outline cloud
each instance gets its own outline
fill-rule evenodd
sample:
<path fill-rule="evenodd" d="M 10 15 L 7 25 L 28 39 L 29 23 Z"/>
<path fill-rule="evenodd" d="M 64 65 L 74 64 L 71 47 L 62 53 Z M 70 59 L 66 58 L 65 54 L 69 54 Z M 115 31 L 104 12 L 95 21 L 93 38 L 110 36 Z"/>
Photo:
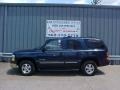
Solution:
<path fill-rule="evenodd" d="M 74 0 L 46 0 L 47 3 L 60 3 L 69 4 L 74 2 Z"/>
<path fill-rule="evenodd" d="M 75 4 L 85 4 L 86 3 L 85 0 L 75 0 L 74 3 Z"/>
<path fill-rule="evenodd" d="M 120 0 L 116 0 L 118 1 L 116 1 L 111 5 L 120 5 Z"/>
<path fill-rule="evenodd" d="M 5 3 L 45 3 L 45 0 L 0 0 L 0 2 Z"/>
<path fill-rule="evenodd" d="M 45 3 L 47 1 L 45 0 L 36 0 L 35 3 Z"/>
<path fill-rule="evenodd" d="M 120 5 L 120 0 L 102 0 L 101 3 L 103 5 Z"/>
<path fill-rule="evenodd" d="M 20 3 L 20 0 L 0 0 L 0 2 L 5 3 Z M 23 2 L 25 0 L 21 1 Z"/>
<path fill-rule="evenodd" d="M 7 3 L 26 3 L 28 1 L 26 0 L 1 0 L 0 2 Z"/>

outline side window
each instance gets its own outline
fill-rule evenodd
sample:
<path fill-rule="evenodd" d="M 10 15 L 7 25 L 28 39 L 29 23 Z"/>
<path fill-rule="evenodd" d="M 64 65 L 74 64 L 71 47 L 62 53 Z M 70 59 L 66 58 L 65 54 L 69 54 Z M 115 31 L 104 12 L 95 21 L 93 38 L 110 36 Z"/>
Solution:
<path fill-rule="evenodd" d="M 81 44 L 79 40 L 67 40 L 66 43 L 66 49 L 67 49 L 80 50 L 81 48 Z"/>
<path fill-rule="evenodd" d="M 87 40 L 87 44 L 88 48 L 94 49 L 98 48 L 99 49 L 106 48 L 105 43 L 104 45 L 103 41 L 99 40 Z"/>
<path fill-rule="evenodd" d="M 49 42 L 45 45 L 45 49 L 48 50 L 61 50 L 62 49 L 61 44 L 61 40 L 54 40 Z"/>

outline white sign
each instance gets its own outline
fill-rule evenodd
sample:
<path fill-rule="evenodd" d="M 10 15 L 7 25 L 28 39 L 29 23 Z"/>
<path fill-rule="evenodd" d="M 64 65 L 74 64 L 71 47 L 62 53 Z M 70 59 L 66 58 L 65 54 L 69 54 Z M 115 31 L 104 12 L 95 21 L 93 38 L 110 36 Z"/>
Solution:
<path fill-rule="evenodd" d="M 76 37 L 80 37 L 81 35 L 81 22 L 80 21 L 66 20 L 47 20 L 46 23 L 46 37 L 69 37 L 67 36 Z"/>

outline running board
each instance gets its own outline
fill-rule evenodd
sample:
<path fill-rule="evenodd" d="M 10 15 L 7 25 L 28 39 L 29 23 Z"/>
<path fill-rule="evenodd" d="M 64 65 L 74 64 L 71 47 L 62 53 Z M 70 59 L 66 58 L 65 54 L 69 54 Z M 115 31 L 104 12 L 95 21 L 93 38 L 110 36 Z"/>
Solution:
<path fill-rule="evenodd" d="M 39 69 L 39 71 L 79 71 L 79 69 Z"/>

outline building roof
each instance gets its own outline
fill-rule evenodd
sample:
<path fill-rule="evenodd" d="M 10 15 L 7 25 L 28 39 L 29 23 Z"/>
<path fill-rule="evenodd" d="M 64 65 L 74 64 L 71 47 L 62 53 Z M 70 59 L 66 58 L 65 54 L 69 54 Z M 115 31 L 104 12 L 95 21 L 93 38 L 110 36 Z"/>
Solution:
<path fill-rule="evenodd" d="M 36 7 L 72 7 L 85 8 L 101 8 L 114 9 L 120 9 L 120 6 L 104 5 L 96 5 L 82 4 L 57 4 L 53 3 L 55 4 L 51 3 L 0 3 L 0 5 L 5 6 L 22 6 L 26 7 L 27 5 L 27 7 L 31 6 Z"/>

